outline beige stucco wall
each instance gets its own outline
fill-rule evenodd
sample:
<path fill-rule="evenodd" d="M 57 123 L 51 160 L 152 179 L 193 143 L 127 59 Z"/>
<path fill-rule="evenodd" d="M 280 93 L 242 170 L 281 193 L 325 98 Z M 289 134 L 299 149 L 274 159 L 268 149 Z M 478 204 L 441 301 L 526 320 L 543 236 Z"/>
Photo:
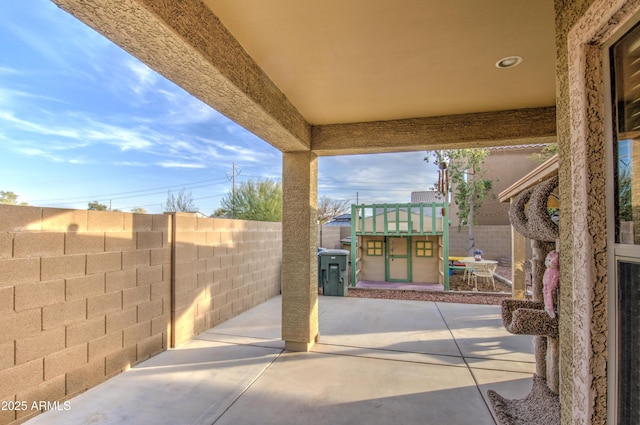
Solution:
<path fill-rule="evenodd" d="M 560 289 L 560 388 L 563 424 L 607 424 L 607 379 L 609 312 L 608 286 L 614 283 L 607 265 L 607 242 L 606 219 L 607 214 L 606 201 L 607 180 L 605 159 L 604 107 L 606 99 L 602 77 L 602 45 L 640 6 L 638 1 L 558 1 L 556 5 L 557 88 L 557 108 L 559 155 L 560 200 L 562 209 L 560 225 L 561 276 Z"/>
<path fill-rule="evenodd" d="M 436 236 L 413 236 L 410 241 L 412 277 L 411 282 L 430 283 L 437 283 L 441 280 L 439 256 L 440 252 L 439 241 L 440 237 Z M 358 280 L 367 281 L 385 281 L 386 277 L 386 256 L 385 258 L 386 247 L 385 236 L 359 236 L 361 249 L 360 266 L 361 273 Z M 433 257 L 417 257 L 415 246 L 417 241 L 426 241 L 424 240 L 433 241 Z M 382 256 L 375 256 L 367 255 L 366 245 L 368 241 L 383 241 Z"/>
<path fill-rule="evenodd" d="M 491 149 L 490 154 L 485 160 L 482 167 L 486 171 L 483 177 L 492 181 L 492 189 L 485 198 L 475 217 L 477 225 L 509 225 L 509 219 L 508 215 L 509 203 L 500 202 L 497 195 L 510 186 L 539 165 L 529 157 L 535 153 L 539 153 L 542 148 L 538 146 L 528 147 L 524 146 L 519 148 L 504 147 Z M 450 206 L 450 218 L 456 227 L 459 221 L 457 214 L 458 208 L 454 202 Z"/>
<path fill-rule="evenodd" d="M 441 254 L 440 249 L 440 241 L 441 237 L 435 236 L 414 236 L 411 241 L 412 247 L 412 282 L 441 283 L 441 274 L 439 257 Z M 431 241 L 433 249 L 433 257 L 416 257 L 416 241 Z"/>
<path fill-rule="evenodd" d="M 358 238 L 362 240 L 359 246 L 361 247 L 360 268 L 361 273 L 358 280 L 369 281 L 385 281 L 385 256 L 384 254 L 386 250 L 385 244 L 383 236 L 367 236 Z M 367 241 L 382 241 L 383 245 L 382 256 L 373 256 L 367 255 L 366 250 Z"/>
<path fill-rule="evenodd" d="M 0 391 L 0 400 L 53 401 L 67 399 L 168 348 L 173 338 L 178 343 L 277 294 L 280 289 L 281 224 L 197 218 L 192 214 L 178 214 L 174 225 L 173 216 L 13 206 L 0 205 Z M 0 424 L 9 424 L 39 412 L 4 410 L 0 412 Z M 175 328 L 171 326 L 172 305 L 175 305 Z"/>

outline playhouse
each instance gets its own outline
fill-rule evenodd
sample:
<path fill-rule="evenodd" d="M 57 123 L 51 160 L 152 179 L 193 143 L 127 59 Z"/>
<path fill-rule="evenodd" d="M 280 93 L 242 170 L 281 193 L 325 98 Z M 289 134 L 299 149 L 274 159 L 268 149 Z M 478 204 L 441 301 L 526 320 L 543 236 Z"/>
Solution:
<path fill-rule="evenodd" d="M 449 290 L 449 261 L 447 203 L 409 203 L 400 204 L 352 205 L 351 220 L 351 283 L 354 287 L 358 281 L 414 282 L 443 284 L 445 290 Z"/>

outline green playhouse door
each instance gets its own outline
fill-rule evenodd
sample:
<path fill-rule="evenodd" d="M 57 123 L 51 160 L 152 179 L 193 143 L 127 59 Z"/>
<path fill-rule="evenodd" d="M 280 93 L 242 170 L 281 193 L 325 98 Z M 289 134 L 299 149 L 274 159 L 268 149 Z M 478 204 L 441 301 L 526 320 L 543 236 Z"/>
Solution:
<path fill-rule="evenodd" d="M 411 267 L 410 242 L 410 238 L 406 237 L 387 237 L 386 274 L 386 281 L 406 282 L 410 282 L 411 278 L 410 267 Z"/>

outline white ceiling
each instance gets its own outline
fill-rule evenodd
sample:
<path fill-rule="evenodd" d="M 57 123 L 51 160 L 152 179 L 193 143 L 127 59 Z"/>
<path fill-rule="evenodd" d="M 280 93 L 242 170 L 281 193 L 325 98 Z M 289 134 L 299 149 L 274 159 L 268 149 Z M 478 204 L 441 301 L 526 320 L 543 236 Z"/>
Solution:
<path fill-rule="evenodd" d="M 360 122 L 507 110 L 555 105 L 555 33 L 553 0 L 242 0 L 203 0 L 310 124 Z M 494 65 L 499 59 L 512 55 L 523 56 L 523 62 L 513 69 L 499 69 Z"/>

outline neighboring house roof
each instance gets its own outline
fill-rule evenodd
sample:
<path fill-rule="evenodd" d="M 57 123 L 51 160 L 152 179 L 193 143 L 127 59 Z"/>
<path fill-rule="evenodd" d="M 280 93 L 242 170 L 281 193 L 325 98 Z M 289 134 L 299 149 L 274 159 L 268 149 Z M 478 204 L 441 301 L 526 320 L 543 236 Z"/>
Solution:
<path fill-rule="evenodd" d="M 332 220 L 324 224 L 326 226 L 350 226 L 351 216 L 350 212 L 349 214 L 345 214 L 334 217 Z"/>
<path fill-rule="evenodd" d="M 492 151 L 505 150 L 530 150 L 533 148 L 542 148 L 547 146 L 551 143 L 539 143 L 537 144 L 517 145 L 503 146 L 499 146 L 489 147 L 488 149 Z"/>
<path fill-rule="evenodd" d="M 415 192 L 411 192 L 411 203 L 441 203 L 446 201 L 440 192 L 434 191 L 419 191 Z"/>

